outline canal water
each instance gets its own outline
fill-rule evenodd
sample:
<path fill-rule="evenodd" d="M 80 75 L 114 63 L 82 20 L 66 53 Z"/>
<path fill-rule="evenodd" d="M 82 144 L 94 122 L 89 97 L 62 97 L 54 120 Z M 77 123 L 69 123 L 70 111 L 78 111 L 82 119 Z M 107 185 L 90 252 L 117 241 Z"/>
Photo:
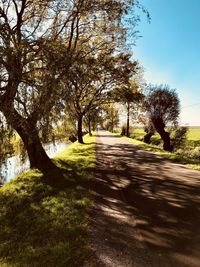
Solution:
<path fill-rule="evenodd" d="M 11 179 L 18 175 L 22 172 L 28 169 L 29 169 L 30 165 L 28 159 L 23 162 L 21 160 L 20 156 L 14 156 L 5 160 L 5 161 L 0 167 L 0 176 L 3 183 L 9 182 Z M 69 144 L 61 143 L 57 143 L 53 144 L 46 145 L 44 147 L 47 154 L 51 159 L 56 153 L 57 153 L 62 151 L 69 146 Z M 1 180 L 0 182 L 1 184 Z"/>

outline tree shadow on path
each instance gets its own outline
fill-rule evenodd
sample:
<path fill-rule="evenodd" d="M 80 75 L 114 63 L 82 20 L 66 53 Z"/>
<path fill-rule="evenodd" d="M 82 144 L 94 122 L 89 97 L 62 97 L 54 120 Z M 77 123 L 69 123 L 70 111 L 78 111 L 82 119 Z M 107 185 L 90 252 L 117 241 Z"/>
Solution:
<path fill-rule="evenodd" d="M 172 163 L 151 153 L 141 150 L 131 144 L 124 143 L 122 144 L 116 143 L 112 145 L 98 144 L 97 151 L 97 166 L 95 172 L 94 193 L 95 191 L 95 209 L 93 214 L 93 223 L 94 227 L 92 236 L 94 245 L 94 250 L 99 250 L 96 261 L 96 266 L 154 266 L 187 267 L 192 266 L 196 267 L 200 265 L 200 229 L 199 225 L 200 221 L 199 211 L 200 205 L 200 173 L 196 171 L 186 169 L 184 166 Z"/>

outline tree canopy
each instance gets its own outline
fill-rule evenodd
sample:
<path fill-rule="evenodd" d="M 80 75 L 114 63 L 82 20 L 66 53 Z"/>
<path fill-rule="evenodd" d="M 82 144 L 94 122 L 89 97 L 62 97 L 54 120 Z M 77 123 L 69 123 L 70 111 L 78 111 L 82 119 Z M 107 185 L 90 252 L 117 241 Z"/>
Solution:
<path fill-rule="evenodd" d="M 35 167 L 41 169 L 51 167 L 52 163 L 47 156 L 41 144 L 39 133 L 45 129 L 44 134 L 50 121 L 56 118 L 55 113 L 59 113 L 62 108 L 62 99 L 70 100 L 74 103 L 72 91 L 76 88 L 75 83 L 79 85 L 79 90 L 84 89 L 87 96 L 86 104 L 81 104 L 82 108 L 88 107 L 93 95 L 98 96 L 103 87 L 109 87 L 108 78 L 116 78 L 120 80 L 119 75 L 122 70 L 117 66 L 116 57 L 119 63 L 122 58 L 121 50 L 125 42 L 126 30 L 122 23 L 122 16 L 127 13 L 130 8 L 139 5 L 138 1 L 126 0 L 122 1 L 114 0 L 99 1 L 89 0 L 75 0 L 71 1 L 45 0 L 40 1 L 26 0 L 5 0 L 0 3 L 0 110 L 10 127 L 16 131 L 22 139 L 30 160 L 31 167 Z M 129 65 L 124 65 L 124 75 Z M 137 16 L 133 16 L 132 21 L 137 21 Z M 109 67 L 110 76 L 105 74 Z M 105 76 L 101 76 L 101 70 Z"/>
<path fill-rule="evenodd" d="M 171 124 L 176 125 L 179 116 L 180 110 L 180 105 L 178 96 L 175 90 L 174 89 L 170 89 L 169 86 L 165 85 L 156 85 L 154 86 L 150 85 L 149 88 L 149 93 L 146 98 L 144 104 L 145 109 L 147 113 L 148 118 L 151 120 L 156 130 L 160 135 L 164 142 L 163 147 L 166 150 L 171 151 L 172 149 L 170 142 L 170 140 L 169 133 L 165 131 L 165 127 L 170 125 Z"/>

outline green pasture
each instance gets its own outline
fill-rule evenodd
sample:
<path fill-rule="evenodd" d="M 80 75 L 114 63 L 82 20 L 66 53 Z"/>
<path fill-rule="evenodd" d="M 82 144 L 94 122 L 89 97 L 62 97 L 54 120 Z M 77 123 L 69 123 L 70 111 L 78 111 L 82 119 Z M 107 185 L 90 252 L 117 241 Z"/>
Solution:
<path fill-rule="evenodd" d="M 200 141 L 200 126 L 196 127 L 189 127 L 188 138 L 188 140 L 196 141 Z"/>
<path fill-rule="evenodd" d="M 187 136 L 187 140 L 189 144 L 200 145 L 200 126 L 196 126 L 198 127 L 189 127 L 188 133 Z M 131 137 L 132 137 L 138 140 L 142 140 L 145 134 L 144 128 L 132 127 L 131 132 Z M 160 138 L 159 134 L 156 133 L 152 138 L 154 139 L 152 140 L 160 140 Z"/>

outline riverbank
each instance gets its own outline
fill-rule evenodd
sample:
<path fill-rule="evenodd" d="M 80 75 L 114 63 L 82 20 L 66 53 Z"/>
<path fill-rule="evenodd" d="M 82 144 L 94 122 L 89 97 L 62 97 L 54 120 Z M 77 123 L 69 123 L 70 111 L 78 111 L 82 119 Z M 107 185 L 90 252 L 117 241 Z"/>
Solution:
<path fill-rule="evenodd" d="M 9 182 L 0 189 L 0 266 L 9 267 L 18 267 L 31 266 L 35 267 L 44 266 L 52 267 L 57 266 L 81 266 L 86 256 L 89 252 L 85 240 L 85 235 L 87 230 L 88 222 L 87 212 L 90 205 L 90 192 L 89 187 L 91 176 L 91 168 L 93 168 L 95 163 L 95 137 L 84 137 L 85 145 L 74 143 L 67 149 L 61 153 L 57 154 L 53 160 L 57 167 L 44 174 L 36 170 L 30 170 Z"/>
<path fill-rule="evenodd" d="M 23 161 L 20 154 L 16 155 L 6 158 L 2 164 L 1 162 L 0 169 L 0 184 L 3 184 L 10 181 L 10 180 L 19 175 L 30 168 L 30 166 L 28 158 L 25 157 L 25 158 Z M 64 139 L 63 142 L 59 142 L 51 143 L 44 145 L 44 148 L 48 156 L 51 158 L 57 154 L 58 152 L 62 151 L 70 145 L 70 143 L 64 142 Z"/>

